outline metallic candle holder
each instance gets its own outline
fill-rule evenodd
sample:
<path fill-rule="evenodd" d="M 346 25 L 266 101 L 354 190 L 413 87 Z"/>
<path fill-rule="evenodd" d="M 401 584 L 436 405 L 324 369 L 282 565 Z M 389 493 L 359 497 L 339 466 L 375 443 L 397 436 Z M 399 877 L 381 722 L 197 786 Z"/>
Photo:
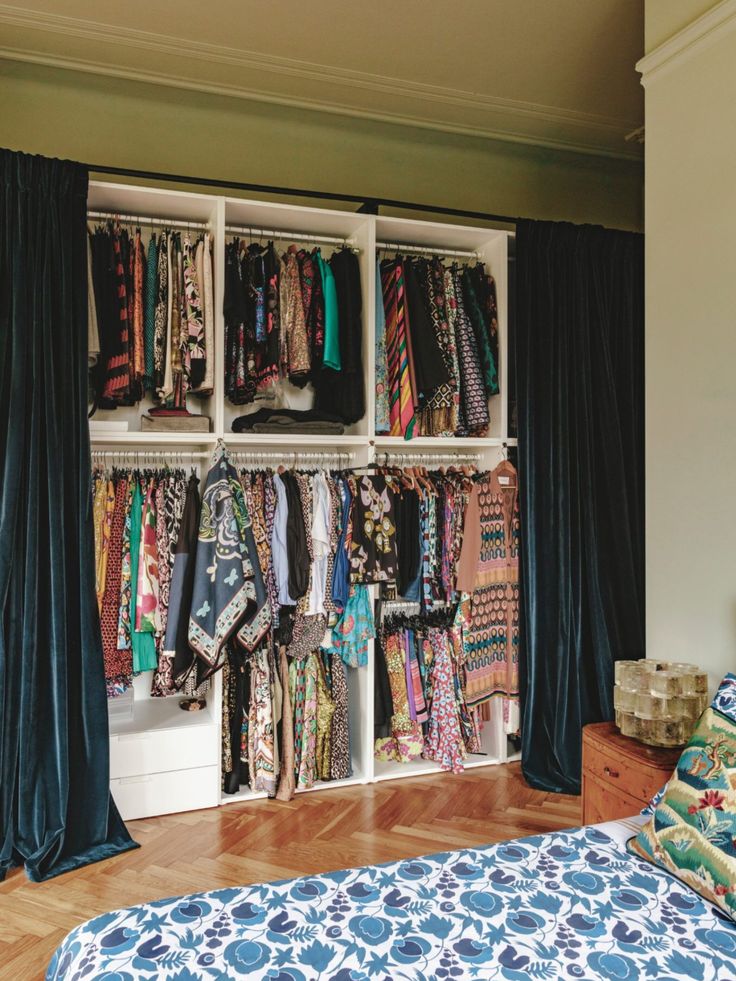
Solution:
<path fill-rule="evenodd" d="M 708 704 L 708 687 L 707 674 L 699 670 L 695 665 L 642 659 L 637 661 L 615 661 L 614 709 L 616 725 L 622 734 L 636 739 L 645 744 L 660 747 L 678 747 L 687 744 L 700 716 Z"/>

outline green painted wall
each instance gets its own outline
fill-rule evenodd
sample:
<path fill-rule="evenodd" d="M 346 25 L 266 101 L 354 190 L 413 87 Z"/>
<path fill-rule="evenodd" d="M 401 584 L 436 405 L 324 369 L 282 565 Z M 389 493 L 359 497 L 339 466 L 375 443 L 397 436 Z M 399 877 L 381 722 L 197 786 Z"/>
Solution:
<path fill-rule="evenodd" d="M 0 61 L 0 146 L 94 163 L 227 179 L 339 191 L 513 215 L 600 223 L 613 227 L 642 228 L 642 163 L 552 150 L 273 105 L 9 61 Z"/>

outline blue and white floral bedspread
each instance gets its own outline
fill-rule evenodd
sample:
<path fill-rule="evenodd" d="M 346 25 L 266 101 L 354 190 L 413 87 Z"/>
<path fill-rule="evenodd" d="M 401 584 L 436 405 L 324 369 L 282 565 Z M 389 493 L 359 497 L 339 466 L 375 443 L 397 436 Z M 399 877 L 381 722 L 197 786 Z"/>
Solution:
<path fill-rule="evenodd" d="M 318 978 L 331 981 L 397 981 L 401 979 L 565 979 L 729 981 L 736 980 L 736 925 L 672 878 L 626 853 L 622 845 L 594 826 L 496 845 L 276 883 L 220 890 L 156 902 L 99 916 L 73 930 L 54 954 L 46 981 L 76 981 L 80 979 L 186 981 L 246 977 L 299 981 Z"/>

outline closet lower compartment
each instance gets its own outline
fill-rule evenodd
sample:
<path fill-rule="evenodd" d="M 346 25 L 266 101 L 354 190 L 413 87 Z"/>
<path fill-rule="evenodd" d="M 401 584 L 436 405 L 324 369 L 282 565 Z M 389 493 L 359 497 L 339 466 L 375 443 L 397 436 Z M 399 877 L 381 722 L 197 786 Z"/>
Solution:
<path fill-rule="evenodd" d="M 211 765 L 135 776 L 112 778 L 110 784 L 112 795 L 124 821 L 167 814 L 214 807 L 219 804 L 219 763 Z"/>

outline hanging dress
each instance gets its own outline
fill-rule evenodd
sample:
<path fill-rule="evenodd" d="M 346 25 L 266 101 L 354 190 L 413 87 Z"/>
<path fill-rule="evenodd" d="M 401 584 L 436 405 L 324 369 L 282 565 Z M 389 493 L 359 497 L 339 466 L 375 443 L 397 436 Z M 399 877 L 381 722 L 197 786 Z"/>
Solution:
<path fill-rule="evenodd" d="M 503 698 L 505 728 L 511 735 L 519 729 L 519 686 L 518 663 L 519 623 L 519 544 L 520 526 L 516 470 L 507 460 L 474 484 L 466 514 L 462 548 L 457 573 L 457 588 L 470 596 L 470 613 L 468 629 L 468 656 L 466 664 L 468 706 L 473 707 L 496 695 Z"/>

